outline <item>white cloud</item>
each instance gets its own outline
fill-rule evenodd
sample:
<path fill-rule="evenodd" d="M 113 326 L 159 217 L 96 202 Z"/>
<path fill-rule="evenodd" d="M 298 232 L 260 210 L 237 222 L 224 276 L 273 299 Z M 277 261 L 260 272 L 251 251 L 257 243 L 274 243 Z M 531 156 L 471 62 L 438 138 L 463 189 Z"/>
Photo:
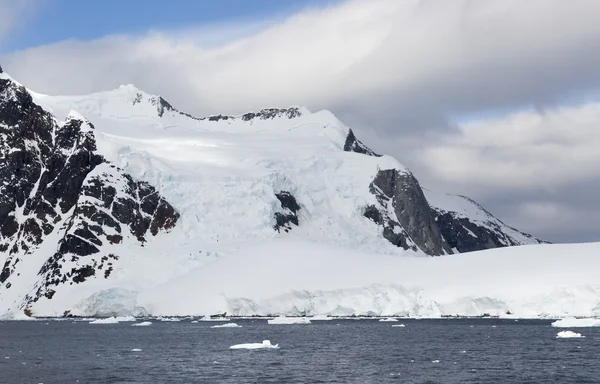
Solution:
<path fill-rule="evenodd" d="M 581 106 L 563 107 L 548 110 L 514 113 L 501 118 L 471 122 L 459 126 L 457 132 L 444 136 L 439 144 L 430 146 L 424 149 L 423 165 L 438 178 L 455 183 L 475 184 L 493 188 L 522 188 L 531 189 L 560 187 L 571 183 L 600 178 L 598 166 L 600 162 L 600 103 L 589 103 Z"/>

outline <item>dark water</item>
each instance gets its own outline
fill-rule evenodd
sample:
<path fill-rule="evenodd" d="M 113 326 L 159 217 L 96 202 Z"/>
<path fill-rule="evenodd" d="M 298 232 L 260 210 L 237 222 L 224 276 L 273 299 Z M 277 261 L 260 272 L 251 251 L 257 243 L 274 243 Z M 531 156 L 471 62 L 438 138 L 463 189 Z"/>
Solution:
<path fill-rule="evenodd" d="M 600 328 L 583 328 L 576 331 L 586 335 L 585 339 L 555 339 L 558 329 L 550 327 L 550 321 L 478 320 L 404 320 L 405 328 L 401 328 L 373 320 L 336 320 L 303 325 L 268 325 L 265 320 L 236 320 L 243 328 L 210 329 L 212 323 L 168 322 L 154 321 L 150 327 L 131 327 L 131 322 L 112 325 L 91 325 L 86 322 L 59 321 L 13 322 L 0 322 L 0 383 L 28 383 L 340 383 L 600 383 Z M 281 345 L 279 350 L 229 350 L 232 344 L 259 342 L 265 339 Z M 138 347 L 142 352 L 131 352 Z"/>

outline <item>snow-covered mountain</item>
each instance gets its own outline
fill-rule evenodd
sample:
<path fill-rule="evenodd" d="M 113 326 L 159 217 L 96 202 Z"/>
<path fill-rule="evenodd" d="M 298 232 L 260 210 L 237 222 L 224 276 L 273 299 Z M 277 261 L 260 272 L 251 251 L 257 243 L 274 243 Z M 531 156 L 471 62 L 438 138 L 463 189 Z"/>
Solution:
<path fill-rule="evenodd" d="M 329 111 L 312 112 L 300 107 L 281 109 L 273 108 L 237 116 L 221 115 L 199 118 L 177 110 L 159 96 L 150 95 L 130 85 L 111 91 L 82 96 L 49 96 L 32 93 L 0 70 L 0 264 L 0 310 L 29 310 L 37 314 L 61 315 L 67 311 L 91 315 L 90 302 L 113 296 L 134 303 L 138 293 L 175 280 L 191 270 L 250 247 L 278 239 L 315 243 L 372 254 L 435 256 L 497 247 L 541 243 L 538 239 L 509 227 L 469 199 L 424 191 L 412 173 L 395 159 L 372 151 Z"/>

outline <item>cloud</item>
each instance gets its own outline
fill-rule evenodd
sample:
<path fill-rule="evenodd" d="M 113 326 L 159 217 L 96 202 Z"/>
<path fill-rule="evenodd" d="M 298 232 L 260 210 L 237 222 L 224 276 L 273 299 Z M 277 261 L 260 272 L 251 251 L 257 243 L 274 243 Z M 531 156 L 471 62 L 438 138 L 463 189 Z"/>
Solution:
<path fill-rule="evenodd" d="M 393 155 L 415 170 L 425 186 L 471 195 L 503 218 L 510 218 L 515 226 L 535 227 L 529 219 L 536 194 L 544 194 L 543 207 L 559 206 L 569 210 L 575 203 L 566 191 L 571 185 L 600 185 L 599 171 L 594 170 L 600 137 L 594 129 L 599 113 L 597 103 L 562 108 L 563 101 L 600 89 L 600 23 L 600 2 L 593 0 L 445 0 L 352 0 L 326 7 L 308 9 L 295 15 L 175 31 L 151 31 L 140 36 L 113 35 L 90 41 L 66 41 L 0 56 L 3 69 L 35 91 L 52 94 L 90 93 L 132 83 L 149 92 L 159 94 L 181 109 L 197 115 L 216 113 L 240 113 L 269 106 L 305 105 L 311 109 L 331 109 L 376 149 Z M 472 119 L 490 111 L 501 115 L 495 119 Z M 539 235 L 555 233 L 544 227 Z"/>

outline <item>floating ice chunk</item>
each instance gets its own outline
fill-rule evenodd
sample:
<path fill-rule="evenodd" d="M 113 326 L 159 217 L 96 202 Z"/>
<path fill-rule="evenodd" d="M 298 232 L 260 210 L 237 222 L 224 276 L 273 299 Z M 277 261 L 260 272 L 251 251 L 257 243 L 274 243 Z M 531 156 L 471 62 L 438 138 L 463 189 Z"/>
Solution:
<path fill-rule="evenodd" d="M 255 343 L 239 344 L 231 346 L 230 349 L 277 349 L 279 348 L 278 344 L 272 345 L 270 341 L 269 340 L 265 340 L 261 343 Z"/>
<path fill-rule="evenodd" d="M 193 324 L 197 324 L 199 322 L 195 320 L 194 320 L 190 322 Z"/>
<path fill-rule="evenodd" d="M 583 338 L 586 336 L 583 336 L 579 333 L 574 332 L 570 331 L 561 331 L 560 333 L 559 331 L 556 337 L 557 338 Z"/>
<path fill-rule="evenodd" d="M 226 323 L 228 324 L 216 325 L 209 327 L 211 328 L 239 328 L 243 327 L 235 323 Z"/>
<path fill-rule="evenodd" d="M 135 323 L 131 325 L 134 326 L 141 327 L 144 326 L 148 326 L 152 325 L 152 322 L 148 321 L 143 321 L 145 322 Z"/>
<path fill-rule="evenodd" d="M 110 318 L 99 319 L 92 321 L 89 322 L 89 324 L 118 324 L 119 322 L 117 318 L 113 317 L 108 317 Z"/>
<path fill-rule="evenodd" d="M 463 354 L 468 352 L 465 350 L 464 350 L 460 352 L 463 353 Z"/>
<path fill-rule="evenodd" d="M 143 349 L 133 348 L 135 349 L 131 349 L 131 352 L 141 352 L 142 350 Z"/>
<path fill-rule="evenodd" d="M 333 318 L 329 316 L 325 315 L 316 315 L 312 317 L 310 317 L 310 321 L 329 321 L 333 320 Z"/>
<path fill-rule="evenodd" d="M 440 360 L 433 360 L 432 363 L 440 363 Z"/>
<path fill-rule="evenodd" d="M 302 317 L 289 317 L 281 316 L 283 317 L 279 317 L 269 320 L 268 319 L 268 324 L 277 325 L 281 325 L 286 324 L 284 325 L 299 324 L 311 324 L 311 322 L 308 318 Z"/>
<path fill-rule="evenodd" d="M 383 322 L 396 322 L 399 320 L 395 318 L 383 318 L 385 319 L 381 319 L 378 321 Z"/>
<path fill-rule="evenodd" d="M 405 327 L 405 325 L 403 324 L 396 324 L 392 325 L 392 327 Z"/>
<path fill-rule="evenodd" d="M 591 327 L 600 327 L 600 319 L 592 318 L 566 318 L 555 321 L 551 324 L 553 327 L 564 328 Z"/>

